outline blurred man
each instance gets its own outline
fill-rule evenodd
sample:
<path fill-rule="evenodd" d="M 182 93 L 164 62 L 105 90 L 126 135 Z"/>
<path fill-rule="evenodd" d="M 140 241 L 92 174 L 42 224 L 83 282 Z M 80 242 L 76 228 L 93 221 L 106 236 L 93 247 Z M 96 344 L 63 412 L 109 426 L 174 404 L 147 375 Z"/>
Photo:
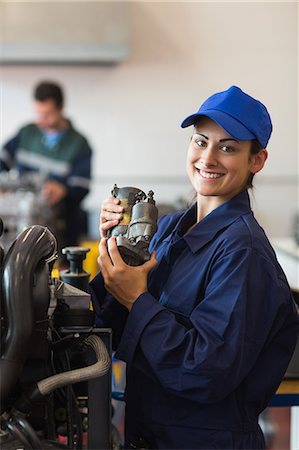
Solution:
<path fill-rule="evenodd" d="M 34 93 L 34 102 L 36 121 L 21 128 L 15 136 L 5 144 L 0 153 L 0 171 L 8 171 L 13 168 L 18 170 L 19 174 L 23 175 L 29 172 L 38 172 L 44 176 L 44 181 L 41 193 L 47 206 L 54 211 L 60 226 L 58 226 L 60 236 L 58 238 L 60 248 L 66 245 L 76 245 L 81 234 L 86 231 L 84 214 L 80 207 L 80 203 L 89 190 L 91 158 L 92 152 L 86 138 L 76 131 L 69 120 L 63 114 L 64 100 L 62 88 L 53 82 L 42 82 L 36 86 Z"/>

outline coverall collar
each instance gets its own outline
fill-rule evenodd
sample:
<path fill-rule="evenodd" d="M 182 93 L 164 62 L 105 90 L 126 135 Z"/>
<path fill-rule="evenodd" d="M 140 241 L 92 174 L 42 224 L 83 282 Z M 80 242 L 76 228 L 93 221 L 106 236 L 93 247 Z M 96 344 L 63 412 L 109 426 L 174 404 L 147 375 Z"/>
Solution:
<path fill-rule="evenodd" d="M 234 222 L 241 216 L 245 214 L 251 213 L 250 202 L 249 196 L 247 190 L 243 191 L 214 210 L 198 223 L 194 227 L 191 231 L 184 234 L 189 227 L 193 224 L 196 219 L 197 213 L 197 203 L 193 204 L 184 214 L 179 221 L 173 233 L 177 236 L 182 236 L 192 252 L 195 253 L 214 238 L 216 234 Z"/>

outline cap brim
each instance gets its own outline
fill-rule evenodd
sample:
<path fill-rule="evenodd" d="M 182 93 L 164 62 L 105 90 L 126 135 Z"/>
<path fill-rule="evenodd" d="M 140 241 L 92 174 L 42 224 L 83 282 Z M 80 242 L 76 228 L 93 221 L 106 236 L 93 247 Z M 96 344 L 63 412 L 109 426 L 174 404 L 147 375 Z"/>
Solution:
<path fill-rule="evenodd" d="M 193 125 L 198 122 L 201 117 L 207 117 L 211 119 L 224 129 L 231 136 L 239 140 L 251 140 L 256 139 L 256 136 L 252 133 L 242 124 L 237 120 L 231 116 L 221 111 L 215 110 L 208 110 L 201 113 L 196 113 L 189 116 L 181 123 L 181 127 L 184 128 Z"/>

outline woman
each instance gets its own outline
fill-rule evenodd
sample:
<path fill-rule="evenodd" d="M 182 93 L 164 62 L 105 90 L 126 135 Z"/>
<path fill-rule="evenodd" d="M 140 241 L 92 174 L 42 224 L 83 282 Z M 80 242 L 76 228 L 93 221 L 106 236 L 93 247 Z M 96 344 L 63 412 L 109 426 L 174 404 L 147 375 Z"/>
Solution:
<path fill-rule="evenodd" d="M 190 209 L 163 217 L 158 224 L 158 230 L 151 243 L 152 255 L 150 261 L 139 267 L 129 267 L 121 259 L 114 238 L 106 239 L 107 231 L 118 223 L 122 216 L 122 208 L 112 196 L 103 203 L 101 216 L 100 273 L 91 283 L 92 298 L 98 325 L 112 326 L 117 357 L 127 363 L 125 448 L 198 449 L 261 449 L 265 447 L 263 436 L 258 424 L 258 416 L 267 405 L 282 379 L 295 346 L 298 330 L 298 318 L 287 281 L 268 240 L 251 212 L 247 189 L 251 184 L 253 176 L 262 169 L 267 158 L 266 147 L 272 131 L 271 119 L 264 105 L 233 85 L 229 90 L 215 94 L 206 100 L 197 112 L 183 120 L 182 127 L 195 125 L 187 156 L 187 169 L 190 180 L 197 194 L 197 201 Z"/>

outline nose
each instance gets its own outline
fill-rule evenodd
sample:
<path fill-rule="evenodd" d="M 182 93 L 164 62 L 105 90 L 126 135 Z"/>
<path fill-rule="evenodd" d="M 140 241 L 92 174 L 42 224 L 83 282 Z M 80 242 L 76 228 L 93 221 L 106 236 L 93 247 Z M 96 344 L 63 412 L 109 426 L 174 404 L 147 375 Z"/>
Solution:
<path fill-rule="evenodd" d="M 207 168 L 209 167 L 213 167 L 217 166 L 218 163 L 217 158 L 217 154 L 215 150 L 212 146 L 209 146 L 203 151 L 201 155 L 200 162 L 202 166 Z"/>

